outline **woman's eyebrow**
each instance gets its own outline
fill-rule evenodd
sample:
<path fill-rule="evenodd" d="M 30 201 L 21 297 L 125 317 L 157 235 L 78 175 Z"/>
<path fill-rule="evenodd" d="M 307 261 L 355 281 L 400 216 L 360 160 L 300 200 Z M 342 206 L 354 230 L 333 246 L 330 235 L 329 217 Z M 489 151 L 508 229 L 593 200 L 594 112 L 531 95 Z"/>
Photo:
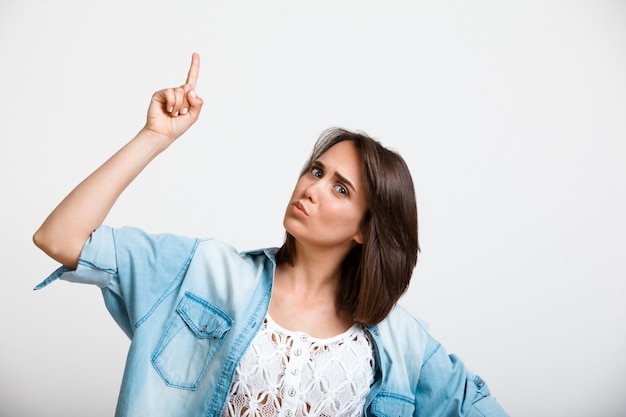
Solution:
<path fill-rule="evenodd" d="M 349 180 L 344 176 L 338 172 L 335 172 L 334 175 L 338 180 L 344 183 L 356 193 L 356 189 L 350 180 Z M 313 167 L 319 168 L 323 171 L 325 170 L 325 166 L 321 161 L 317 160 L 313 162 Z"/>

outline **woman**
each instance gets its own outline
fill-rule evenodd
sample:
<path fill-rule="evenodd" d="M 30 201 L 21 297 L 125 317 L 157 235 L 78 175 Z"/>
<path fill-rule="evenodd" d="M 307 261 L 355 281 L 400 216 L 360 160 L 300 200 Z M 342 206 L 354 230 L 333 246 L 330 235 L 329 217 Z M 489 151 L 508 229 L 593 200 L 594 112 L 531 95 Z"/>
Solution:
<path fill-rule="evenodd" d="M 282 248 L 240 253 L 222 242 L 169 235 L 150 235 L 133 228 L 112 229 L 101 224 L 117 198 L 150 161 L 177 139 L 198 119 L 203 102 L 195 93 L 200 58 L 194 53 L 186 84 L 153 94 L 145 127 L 126 145 L 72 191 L 48 217 L 34 236 L 35 245 L 64 265 L 36 288 L 41 288 L 58 278 L 101 286 L 107 308 L 132 341 L 124 375 L 116 415 L 121 416 L 458 416 L 505 416 L 481 378 L 469 372 L 455 356 L 449 356 L 416 319 L 395 304 L 408 285 L 418 252 L 416 203 L 411 177 L 403 159 L 367 136 L 338 129 L 329 130 L 320 138 L 296 185 L 283 219 L 287 237 Z"/>

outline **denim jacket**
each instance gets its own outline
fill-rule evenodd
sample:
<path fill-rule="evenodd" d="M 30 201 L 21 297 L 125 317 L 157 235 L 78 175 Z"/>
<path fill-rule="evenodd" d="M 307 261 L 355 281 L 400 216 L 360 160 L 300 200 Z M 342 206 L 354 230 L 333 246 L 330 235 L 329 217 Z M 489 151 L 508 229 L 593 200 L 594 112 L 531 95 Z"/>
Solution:
<path fill-rule="evenodd" d="M 90 237 L 83 248 L 76 271 L 62 266 L 34 289 L 41 289 L 58 278 L 69 281 L 94 284 L 101 288 L 106 306 L 113 317 L 131 340 L 115 416 L 219 417 L 225 404 L 237 365 L 260 327 L 267 312 L 271 295 L 275 264 L 275 248 L 242 253 L 216 239 L 196 239 L 169 234 L 151 235 L 134 228 L 114 229 L 101 225 Z M 456 356 L 447 354 L 442 346 L 430 336 L 423 324 L 397 305 L 383 322 L 367 328 L 374 342 L 376 363 L 375 380 L 364 406 L 364 415 L 385 417 L 424 416 L 507 416 L 492 396 L 486 384 L 480 377 L 470 372 Z"/>

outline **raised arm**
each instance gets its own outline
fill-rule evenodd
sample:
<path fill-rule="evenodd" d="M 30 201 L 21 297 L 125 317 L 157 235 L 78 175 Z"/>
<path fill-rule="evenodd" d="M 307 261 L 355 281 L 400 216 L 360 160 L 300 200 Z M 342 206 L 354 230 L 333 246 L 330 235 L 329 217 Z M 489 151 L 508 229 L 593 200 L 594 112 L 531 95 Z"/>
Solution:
<path fill-rule="evenodd" d="M 161 90 L 153 95 L 149 106 L 146 124 L 136 136 L 68 194 L 52 212 L 33 236 L 34 243 L 52 258 L 71 268 L 75 268 L 84 243 L 90 235 L 104 220 L 115 202 L 124 190 L 150 162 L 188 129 L 198 118 L 203 102 L 195 93 L 196 84 L 199 72 L 200 60 L 198 54 L 194 53 L 186 82 L 180 87 Z"/>

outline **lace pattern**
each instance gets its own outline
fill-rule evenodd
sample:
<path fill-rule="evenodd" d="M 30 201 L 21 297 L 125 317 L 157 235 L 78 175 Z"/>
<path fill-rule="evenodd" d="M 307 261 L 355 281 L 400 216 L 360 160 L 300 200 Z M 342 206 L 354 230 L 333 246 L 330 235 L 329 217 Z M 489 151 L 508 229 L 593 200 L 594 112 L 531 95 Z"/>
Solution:
<path fill-rule="evenodd" d="M 313 417 L 362 416 L 364 403 L 373 381 L 374 368 L 373 347 L 368 334 L 361 325 L 355 325 L 340 335 L 326 339 L 314 338 L 305 333 L 286 330 L 267 316 L 261 328 L 239 364 L 230 391 L 228 402 L 221 417 Z"/>

